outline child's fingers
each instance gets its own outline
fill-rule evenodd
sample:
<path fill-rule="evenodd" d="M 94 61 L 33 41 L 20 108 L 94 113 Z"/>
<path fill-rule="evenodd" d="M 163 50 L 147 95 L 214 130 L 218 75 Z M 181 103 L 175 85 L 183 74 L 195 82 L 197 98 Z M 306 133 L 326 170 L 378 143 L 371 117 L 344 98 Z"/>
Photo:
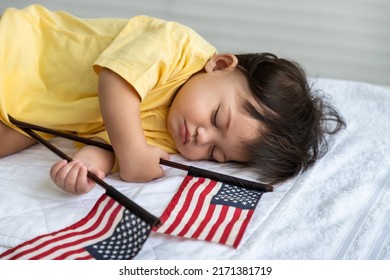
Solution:
<path fill-rule="evenodd" d="M 80 165 L 80 163 L 76 161 L 67 162 L 62 161 L 57 163 L 52 167 L 51 173 L 51 176 L 56 185 L 68 192 L 73 193 L 75 193 L 75 189 L 76 181 L 78 176 Z"/>
<path fill-rule="evenodd" d="M 88 192 L 94 187 L 95 183 L 95 182 L 87 177 L 88 170 L 86 166 L 82 165 L 80 165 L 80 170 L 79 168 L 77 179 L 75 183 L 75 193 L 80 194 L 84 194 Z"/>
<path fill-rule="evenodd" d="M 71 193 L 76 194 L 78 193 L 76 187 L 79 174 L 82 163 L 77 161 L 73 161 L 71 162 L 70 162 L 66 165 L 58 172 L 57 177 L 57 184 L 60 184 L 64 190 Z"/>
<path fill-rule="evenodd" d="M 53 181 L 56 182 L 56 178 L 57 174 L 61 168 L 67 164 L 67 161 L 65 160 L 61 160 L 63 161 L 59 161 L 54 164 L 50 170 L 50 175 Z"/>
<path fill-rule="evenodd" d="M 76 160 L 69 162 L 64 160 L 58 162 L 54 164 L 50 171 L 50 176 L 57 186 L 66 191 L 73 194 L 84 194 L 88 192 L 95 186 L 95 182 L 93 180 L 89 179 L 87 175 L 88 171 L 87 166 L 83 162 Z M 105 176 L 104 172 L 96 168 L 92 168 L 90 171 L 102 180 Z"/>

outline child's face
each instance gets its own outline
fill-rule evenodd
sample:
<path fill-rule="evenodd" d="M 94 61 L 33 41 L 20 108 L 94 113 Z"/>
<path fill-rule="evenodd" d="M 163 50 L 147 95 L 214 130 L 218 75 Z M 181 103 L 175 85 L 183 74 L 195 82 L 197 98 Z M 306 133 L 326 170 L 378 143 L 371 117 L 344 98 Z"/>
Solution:
<path fill-rule="evenodd" d="M 177 94 L 172 104 L 169 112 L 167 121 L 168 129 L 174 141 L 179 152 L 185 157 L 191 160 L 215 160 L 219 162 L 235 161 L 240 162 L 247 162 L 247 156 L 243 149 L 243 142 L 251 140 L 258 136 L 259 126 L 258 121 L 249 117 L 243 113 L 242 104 L 242 100 L 243 96 L 251 96 L 242 92 L 248 90 L 240 75 L 237 74 L 228 62 L 219 61 L 212 67 L 205 67 L 205 72 L 198 73 L 189 79 L 182 87 Z"/>

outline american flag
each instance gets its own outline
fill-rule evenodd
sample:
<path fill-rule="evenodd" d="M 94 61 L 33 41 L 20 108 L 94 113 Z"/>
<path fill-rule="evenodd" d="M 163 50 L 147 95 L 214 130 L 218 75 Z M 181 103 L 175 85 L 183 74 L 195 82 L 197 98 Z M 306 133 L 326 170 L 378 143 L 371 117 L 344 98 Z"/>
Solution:
<path fill-rule="evenodd" d="M 56 232 L 37 237 L 1 254 L 0 259 L 104 259 L 111 259 L 122 260 L 131 259 L 139 252 L 149 235 L 151 230 L 151 226 L 139 217 L 133 214 L 123 206 L 104 193 L 100 198 L 93 208 L 86 217 L 71 226 Z"/>
<path fill-rule="evenodd" d="M 204 178 L 193 177 L 188 175 L 183 182 L 177 192 L 160 218 L 162 225 L 152 230 L 160 233 L 215 242 L 231 246 L 237 248 L 242 238 L 256 206 L 262 195 L 261 192 L 219 182 Z"/>

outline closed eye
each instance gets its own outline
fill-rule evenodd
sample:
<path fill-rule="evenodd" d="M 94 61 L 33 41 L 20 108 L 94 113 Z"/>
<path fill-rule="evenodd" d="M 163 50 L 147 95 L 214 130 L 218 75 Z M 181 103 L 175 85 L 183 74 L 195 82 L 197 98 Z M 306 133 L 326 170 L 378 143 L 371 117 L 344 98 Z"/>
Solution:
<path fill-rule="evenodd" d="M 217 109 L 217 110 L 212 112 L 210 120 L 211 124 L 215 127 L 217 127 L 217 117 L 220 107 L 219 105 Z"/>
<path fill-rule="evenodd" d="M 216 161 L 213 154 L 214 154 L 215 146 L 216 145 L 212 145 L 211 147 L 210 145 L 209 154 L 208 156 L 210 161 Z"/>

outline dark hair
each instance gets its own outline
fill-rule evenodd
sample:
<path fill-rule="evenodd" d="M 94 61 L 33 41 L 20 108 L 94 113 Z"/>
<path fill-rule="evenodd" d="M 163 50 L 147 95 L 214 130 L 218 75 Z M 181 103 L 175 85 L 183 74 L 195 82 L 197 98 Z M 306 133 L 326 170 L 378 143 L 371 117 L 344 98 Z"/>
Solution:
<path fill-rule="evenodd" d="M 310 89 L 304 69 L 298 64 L 292 61 L 280 58 L 271 53 L 263 53 L 259 54 L 246 54 L 236 55 L 238 59 L 238 68 L 246 77 L 251 93 L 255 100 L 255 104 L 247 100 L 243 103 L 245 112 L 262 123 L 257 139 L 244 144 L 250 158 L 247 164 L 254 167 L 259 171 L 260 179 L 272 185 L 280 183 L 297 175 L 312 165 L 327 152 L 327 145 L 326 134 L 334 134 L 345 126 L 345 122 L 335 109 L 321 97 Z M 333 121 L 334 125 L 330 126 Z"/>

